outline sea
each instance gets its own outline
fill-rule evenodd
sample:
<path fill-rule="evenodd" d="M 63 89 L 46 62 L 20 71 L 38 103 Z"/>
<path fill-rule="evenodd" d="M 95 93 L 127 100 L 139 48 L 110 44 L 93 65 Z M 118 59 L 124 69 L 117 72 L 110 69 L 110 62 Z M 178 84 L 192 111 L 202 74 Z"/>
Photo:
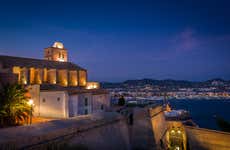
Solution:
<path fill-rule="evenodd" d="M 216 122 L 215 116 L 216 116 L 220 117 L 229 122 L 230 122 L 230 99 L 214 99 L 210 100 L 204 99 L 170 99 L 169 102 L 170 104 L 173 109 L 184 109 L 189 111 L 193 121 L 200 127 L 203 128 L 213 129 L 216 130 L 220 130 Z"/>

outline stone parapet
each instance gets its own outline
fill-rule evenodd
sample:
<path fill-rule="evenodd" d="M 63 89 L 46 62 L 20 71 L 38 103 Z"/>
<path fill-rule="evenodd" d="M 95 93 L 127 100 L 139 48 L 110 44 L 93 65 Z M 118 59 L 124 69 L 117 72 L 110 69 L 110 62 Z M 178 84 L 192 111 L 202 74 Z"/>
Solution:
<path fill-rule="evenodd" d="M 34 124 L 30 126 L 21 126 L 9 128 L 1 129 L 0 132 L 1 137 L 0 138 L 0 149 L 30 149 L 34 147 L 38 147 L 46 144 L 50 142 L 58 140 L 62 140 L 65 137 L 70 137 L 78 134 L 82 132 L 87 132 L 88 130 L 92 130 L 96 128 L 122 121 L 126 121 L 123 117 L 116 113 L 105 113 L 105 114 L 93 116 L 78 117 L 70 119 L 62 120 L 54 120 L 49 122 L 37 124 Z"/>
<path fill-rule="evenodd" d="M 217 131 L 213 130 L 206 129 L 202 128 L 193 127 L 185 126 L 185 128 L 189 144 L 189 149 L 209 150 L 229 150 L 230 148 L 230 133 Z"/>

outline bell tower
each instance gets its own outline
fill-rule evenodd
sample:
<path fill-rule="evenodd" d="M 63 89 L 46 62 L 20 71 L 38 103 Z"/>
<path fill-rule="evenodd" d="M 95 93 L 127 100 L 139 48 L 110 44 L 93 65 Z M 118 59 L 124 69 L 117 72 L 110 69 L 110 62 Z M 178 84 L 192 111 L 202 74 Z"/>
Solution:
<path fill-rule="evenodd" d="M 64 47 L 64 45 L 60 42 L 55 42 L 52 47 L 45 48 L 44 51 L 44 59 L 47 60 L 54 61 L 67 62 L 68 60 L 68 55 L 67 51 Z"/>

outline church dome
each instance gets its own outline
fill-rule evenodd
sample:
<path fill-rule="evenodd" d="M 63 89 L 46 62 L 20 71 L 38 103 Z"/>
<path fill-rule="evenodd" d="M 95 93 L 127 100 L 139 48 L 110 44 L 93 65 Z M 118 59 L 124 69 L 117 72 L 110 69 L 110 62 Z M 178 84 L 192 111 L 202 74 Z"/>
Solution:
<path fill-rule="evenodd" d="M 59 42 L 55 42 L 53 45 L 53 47 L 61 49 L 65 48 L 64 47 L 63 43 Z"/>

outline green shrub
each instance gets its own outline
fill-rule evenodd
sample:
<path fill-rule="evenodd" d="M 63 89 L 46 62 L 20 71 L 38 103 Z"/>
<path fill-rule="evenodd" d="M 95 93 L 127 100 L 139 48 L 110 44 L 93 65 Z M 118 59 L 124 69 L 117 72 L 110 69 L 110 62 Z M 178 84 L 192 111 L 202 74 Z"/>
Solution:
<path fill-rule="evenodd" d="M 120 106 L 124 106 L 125 104 L 125 100 L 123 96 L 121 96 L 118 100 L 118 105 Z"/>

